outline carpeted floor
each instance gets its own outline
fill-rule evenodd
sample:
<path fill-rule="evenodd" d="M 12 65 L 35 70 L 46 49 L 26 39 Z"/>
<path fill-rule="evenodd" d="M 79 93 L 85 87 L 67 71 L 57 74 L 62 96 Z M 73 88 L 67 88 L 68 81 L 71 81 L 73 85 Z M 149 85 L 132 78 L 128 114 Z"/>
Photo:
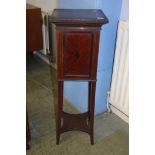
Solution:
<path fill-rule="evenodd" d="M 61 135 L 60 145 L 56 145 L 55 120 L 55 111 L 57 100 L 57 87 L 55 71 L 52 67 L 50 67 L 36 56 L 32 57 L 27 56 L 27 107 L 29 118 L 31 133 L 30 150 L 27 150 L 27 155 L 88 155 L 129 155 L 129 135 L 128 124 L 123 121 L 115 115 L 107 113 L 101 114 L 95 117 L 94 134 L 95 142 L 94 146 L 90 145 L 90 138 L 88 134 L 79 131 L 67 132 Z M 64 99 L 64 105 L 65 111 L 77 113 L 77 110 L 70 104 Z"/>

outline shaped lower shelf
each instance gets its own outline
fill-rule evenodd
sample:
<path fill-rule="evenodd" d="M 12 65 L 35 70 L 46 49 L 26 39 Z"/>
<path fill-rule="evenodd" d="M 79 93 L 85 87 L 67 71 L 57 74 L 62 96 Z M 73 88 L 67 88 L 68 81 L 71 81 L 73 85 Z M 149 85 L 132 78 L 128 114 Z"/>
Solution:
<path fill-rule="evenodd" d="M 60 130 L 61 133 L 69 131 L 76 130 L 85 132 L 89 134 L 90 133 L 89 122 L 89 113 L 87 112 L 79 114 L 71 114 L 64 112 L 62 112 L 62 126 Z"/>

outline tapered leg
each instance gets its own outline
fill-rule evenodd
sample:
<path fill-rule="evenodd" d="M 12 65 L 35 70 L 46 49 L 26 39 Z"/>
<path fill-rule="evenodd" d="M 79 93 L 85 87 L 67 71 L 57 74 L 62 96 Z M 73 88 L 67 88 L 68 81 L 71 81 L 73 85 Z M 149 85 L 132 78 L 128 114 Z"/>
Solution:
<path fill-rule="evenodd" d="M 94 108 L 95 102 L 95 97 L 96 85 L 96 81 L 91 81 L 93 82 L 89 82 L 89 117 L 90 121 L 89 119 L 90 131 L 90 137 L 91 143 L 93 146 L 94 142 L 94 110 L 95 106 Z"/>
<path fill-rule="evenodd" d="M 88 112 L 90 112 L 90 102 L 91 90 L 91 83 L 92 82 L 88 81 Z M 90 121 L 90 118 L 89 119 Z"/>
<path fill-rule="evenodd" d="M 58 100 L 57 113 L 56 128 L 56 144 L 59 144 L 60 138 L 60 134 L 61 124 L 61 120 L 63 105 L 63 81 L 58 81 Z"/>

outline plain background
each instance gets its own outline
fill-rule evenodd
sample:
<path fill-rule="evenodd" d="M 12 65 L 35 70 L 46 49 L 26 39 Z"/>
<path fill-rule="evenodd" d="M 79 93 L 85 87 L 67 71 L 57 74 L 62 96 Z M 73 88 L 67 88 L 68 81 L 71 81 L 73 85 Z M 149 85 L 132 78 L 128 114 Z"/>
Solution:
<path fill-rule="evenodd" d="M 26 1 L 16 0 L 18 1 L 5 1 L 1 2 L 0 9 L 0 73 L 0 137 L 0 155 L 22 155 L 26 154 L 26 110 L 26 51 Z M 130 106 L 130 121 L 129 125 L 130 131 L 130 155 L 149 155 L 154 154 L 155 124 L 154 126 L 155 118 L 155 76 L 154 72 L 155 64 L 155 26 L 154 19 L 155 11 L 153 1 L 149 0 L 132 0 L 129 5 L 129 21 L 130 25 L 129 27 L 130 37 L 129 46 L 130 56 L 129 60 L 130 64 L 130 92 L 129 96 Z"/>

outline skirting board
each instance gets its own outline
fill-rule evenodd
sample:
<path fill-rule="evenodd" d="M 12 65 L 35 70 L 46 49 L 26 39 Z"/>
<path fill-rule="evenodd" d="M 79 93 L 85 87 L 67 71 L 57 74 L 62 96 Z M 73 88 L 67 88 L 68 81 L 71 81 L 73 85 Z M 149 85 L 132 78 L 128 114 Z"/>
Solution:
<path fill-rule="evenodd" d="M 110 106 L 111 111 L 122 119 L 127 123 L 129 123 L 129 117 L 124 114 L 117 109 L 111 105 Z"/>
<path fill-rule="evenodd" d="M 45 62 L 50 65 L 57 70 L 57 68 L 56 64 L 51 63 L 48 58 L 39 52 L 34 52 L 34 54 L 35 54 Z"/>

